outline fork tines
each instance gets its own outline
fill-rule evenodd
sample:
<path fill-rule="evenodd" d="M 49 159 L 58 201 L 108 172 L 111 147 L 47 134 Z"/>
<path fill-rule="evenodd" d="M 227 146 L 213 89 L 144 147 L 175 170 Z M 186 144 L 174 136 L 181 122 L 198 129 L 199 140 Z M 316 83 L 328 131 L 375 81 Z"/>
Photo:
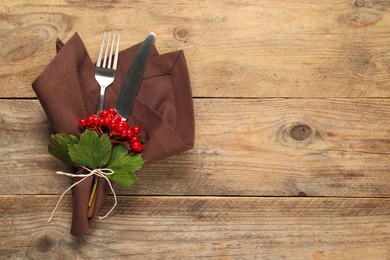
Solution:
<path fill-rule="evenodd" d="M 112 69 L 116 70 L 117 66 L 119 47 L 120 36 L 119 32 L 117 35 L 117 39 L 115 33 L 108 33 L 104 32 L 101 43 L 97 61 L 96 66 L 97 67 Z M 114 47 L 116 41 L 116 45 L 114 59 L 112 66 L 111 65 Z M 102 58 L 105 44 L 105 40 L 107 40 L 104 57 L 102 61 Z M 108 56 L 109 46 L 111 45 L 110 51 Z M 108 57 L 108 61 L 107 63 L 107 59 Z M 108 35 L 107 37 L 105 36 Z"/>

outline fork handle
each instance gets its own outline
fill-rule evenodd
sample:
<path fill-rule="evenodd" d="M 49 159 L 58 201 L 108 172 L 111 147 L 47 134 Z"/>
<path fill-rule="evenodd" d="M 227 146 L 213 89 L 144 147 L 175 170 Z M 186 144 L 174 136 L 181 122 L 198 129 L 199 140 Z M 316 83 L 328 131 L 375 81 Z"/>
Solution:
<path fill-rule="evenodd" d="M 103 109 L 104 100 L 105 92 L 106 87 L 101 87 L 100 92 L 100 97 L 97 110 L 97 114 L 99 114 Z"/>

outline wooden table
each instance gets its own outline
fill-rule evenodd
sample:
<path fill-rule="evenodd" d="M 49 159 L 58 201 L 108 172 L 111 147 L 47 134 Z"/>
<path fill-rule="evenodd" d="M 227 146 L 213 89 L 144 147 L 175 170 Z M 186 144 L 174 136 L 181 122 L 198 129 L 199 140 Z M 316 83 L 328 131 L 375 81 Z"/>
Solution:
<path fill-rule="evenodd" d="M 251 259 L 390 259 L 390 2 L 369 0 L 329 1 L 300 0 L 226 1 L 89 1 L 85 0 L 51 1 L 6 1 L 1 2 L 0 31 L 0 158 L 1 173 L 0 206 L 0 258 L 61 259 L 101 258 L 186 259 L 205 257 Z M 127 188 L 117 188 L 120 203 L 108 219 L 97 221 L 86 238 L 77 239 L 69 235 L 72 207 L 70 194 L 63 200 L 51 225 L 46 221 L 60 195 L 69 185 L 69 178 L 55 175 L 55 171 L 66 169 L 66 165 L 47 154 L 47 144 L 50 131 L 48 121 L 31 87 L 32 82 L 55 55 L 54 41 L 58 37 L 66 42 L 75 31 L 80 34 L 92 58 L 96 59 L 102 31 L 121 31 L 121 50 L 141 41 L 151 30 L 157 33 L 156 47 L 162 53 L 183 49 L 187 58 L 193 91 L 196 121 L 196 140 L 194 149 L 146 167 L 140 172 L 137 184 Z M 114 203 L 110 195 L 103 210 L 108 210 Z"/>

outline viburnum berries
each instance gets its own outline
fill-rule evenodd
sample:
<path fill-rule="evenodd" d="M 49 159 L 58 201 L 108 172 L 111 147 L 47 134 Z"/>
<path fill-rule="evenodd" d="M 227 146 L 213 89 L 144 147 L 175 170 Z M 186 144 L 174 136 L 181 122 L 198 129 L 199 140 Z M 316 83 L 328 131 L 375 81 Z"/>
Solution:
<path fill-rule="evenodd" d="M 81 118 L 79 121 L 79 125 L 84 128 L 97 132 L 100 136 L 106 133 L 112 143 L 117 143 L 122 144 L 131 151 L 139 153 L 143 152 L 143 145 L 139 139 L 138 135 L 141 131 L 141 127 L 137 125 L 131 126 L 120 116 L 114 108 L 108 108 L 110 109 L 100 111 L 99 115 L 93 114 L 85 118 Z"/>

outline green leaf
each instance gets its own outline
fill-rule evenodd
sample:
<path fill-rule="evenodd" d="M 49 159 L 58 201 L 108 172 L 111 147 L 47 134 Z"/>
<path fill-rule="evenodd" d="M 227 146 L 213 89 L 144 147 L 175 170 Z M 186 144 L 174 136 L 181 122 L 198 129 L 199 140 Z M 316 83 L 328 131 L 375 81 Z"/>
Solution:
<path fill-rule="evenodd" d="M 75 166 L 85 166 L 93 169 L 102 167 L 108 163 L 111 154 L 112 146 L 107 134 L 104 134 L 99 138 L 98 134 L 95 131 L 87 130 L 82 134 L 81 134 L 79 143 L 75 145 L 69 147 L 69 155 L 72 161 Z"/>
<path fill-rule="evenodd" d="M 144 162 L 140 154 L 133 155 L 129 154 L 129 153 L 126 147 L 122 145 L 119 145 L 115 147 L 114 146 L 110 160 L 108 163 L 107 168 L 111 169 L 116 173 L 107 176 L 110 180 L 115 182 L 122 186 L 126 186 L 136 183 L 137 178 L 134 172 L 142 168 Z"/>
<path fill-rule="evenodd" d="M 49 142 L 48 149 L 49 153 L 56 157 L 57 158 L 69 164 L 73 164 L 71 159 L 68 153 L 69 149 L 69 147 L 74 145 L 78 143 L 79 141 L 77 137 L 73 135 L 69 134 L 53 134 L 55 135 L 51 135 L 50 144 Z"/>

